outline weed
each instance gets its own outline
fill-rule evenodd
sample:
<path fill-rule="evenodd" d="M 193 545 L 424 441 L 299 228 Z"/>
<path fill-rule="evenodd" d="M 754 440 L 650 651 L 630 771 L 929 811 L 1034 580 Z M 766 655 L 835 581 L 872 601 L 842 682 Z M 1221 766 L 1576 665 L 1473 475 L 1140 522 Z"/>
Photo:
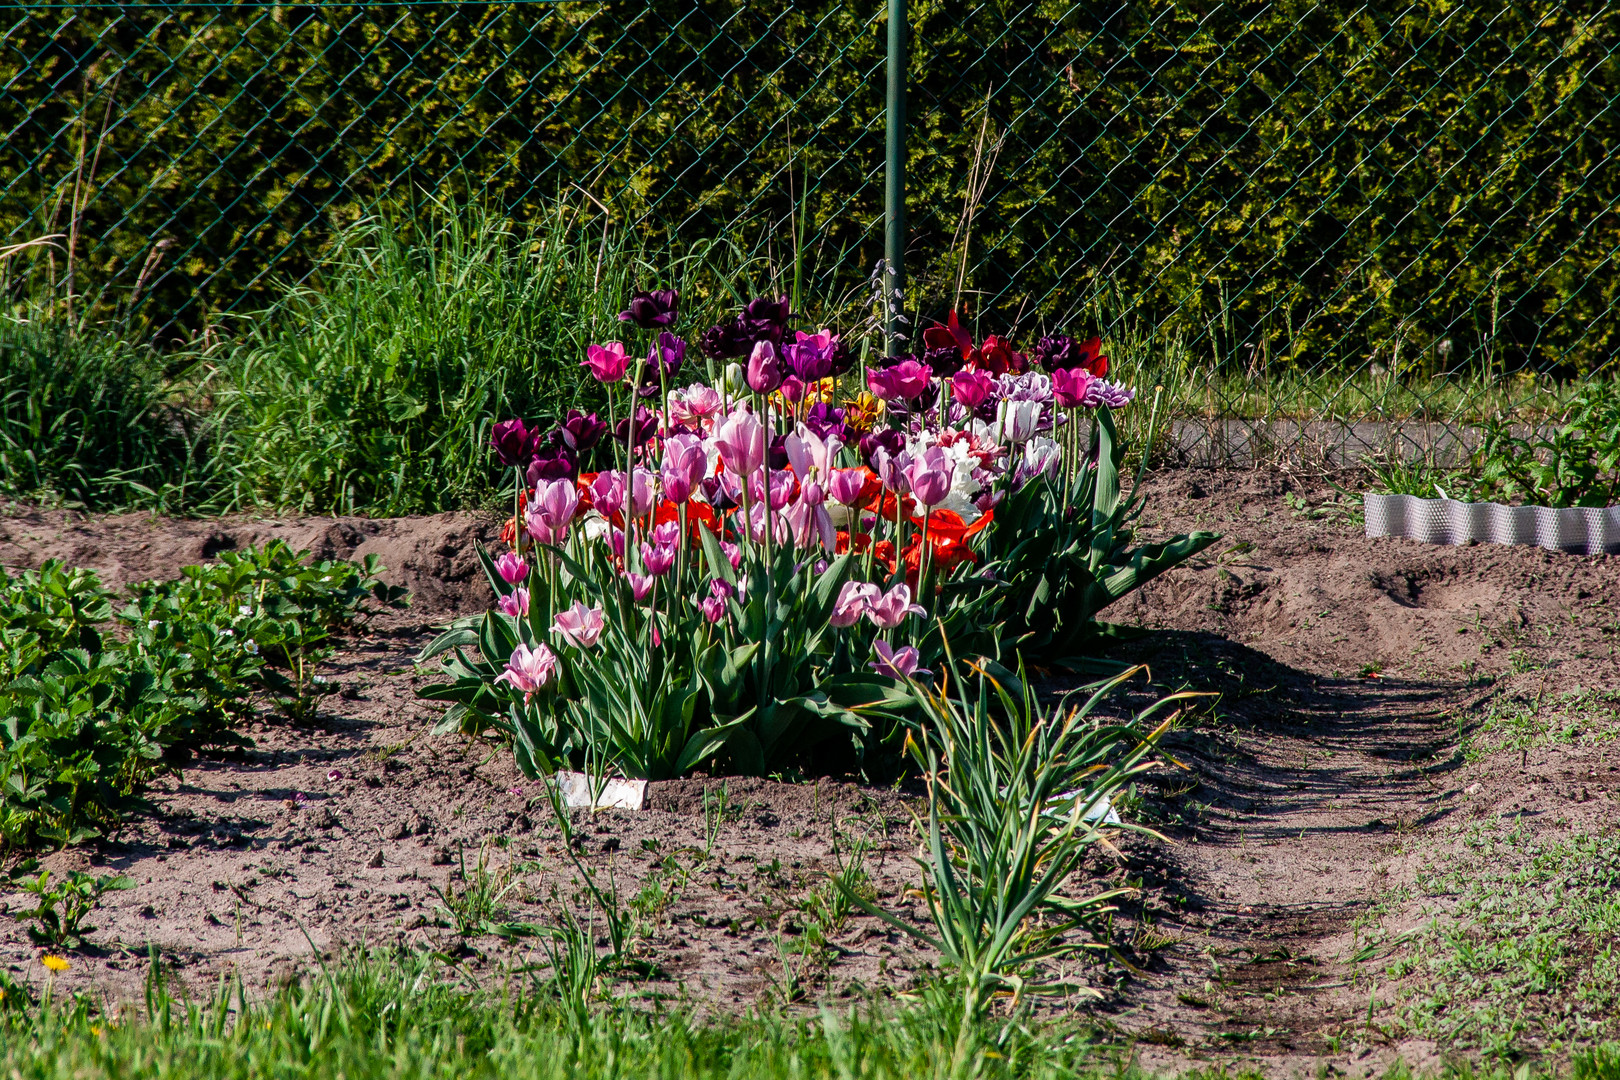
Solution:
<path fill-rule="evenodd" d="M 17 913 L 19 921 L 38 923 L 27 927 L 28 935 L 36 944 L 50 948 L 77 949 L 82 947 L 84 937 L 97 929 L 83 924 L 83 920 L 98 904 L 104 892 L 132 889 L 135 881 L 125 876 L 95 876 L 72 870 L 52 885 L 50 871 L 42 870 L 36 878 L 23 877 L 15 881 L 18 886 L 35 897 L 35 907 Z"/>

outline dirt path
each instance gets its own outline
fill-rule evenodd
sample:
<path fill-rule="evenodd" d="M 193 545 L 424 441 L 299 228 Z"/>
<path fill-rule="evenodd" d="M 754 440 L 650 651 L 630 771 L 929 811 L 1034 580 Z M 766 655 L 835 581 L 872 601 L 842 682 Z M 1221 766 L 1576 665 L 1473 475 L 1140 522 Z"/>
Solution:
<path fill-rule="evenodd" d="M 1447 548 L 1365 539 L 1356 523 L 1322 504 L 1333 492 L 1277 474 L 1187 471 L 1156 477 L 1146 531 L 1218 528 L 1224 541 L 1105 614 L 1151 632 L 1115 647 L 1116 657 L 1149 663 L 1157 690 L 1184 687 L 1218 693 L 1165 744 L 1186 769 L 1166 771 L 1132 809 L 1172 842 L 1133 841 L 1125 866 L 1098 864 L 1105 878 L 1142 884 L 1143 903 L 1121 913 L 1120 940 L 1135 973 L 1117 965 L 1081 973 L 1110 998 L 1090 1015 L 1131 1043 L 1141 1063 L 1177 1072 L 1213 1060 L 1255 1060 L 1269 1074 L 1314 1073 L 1322 1061 L 1356 1074 L 1378 1071 L 1398 1057 L 1418 1067 L 1451 1052 L 1405 1019 L 1407 983 L 1381 973 L 1421 911 L 1401 897 L 1462 843 L 1460 829 L 1510 819 L 1554 837 L 1609 829 L 1620 819 L 1620 779 L 1610 747 L 1620 722 L 1601 694 L 1620 690 L 1620 559 L 1491 547 Z M 410 659 L 438 622 L 484 604 L 472 543 L 492 530 L 489 518 L 162 522 L 29 513 L 0 521 L 0 564 L 16 567 L 59 555 L 128 581 L 276 534 L 328 556 L 377 553 L 419 598 L 412 613 L 383 620 L 350 646 L 328 674 L 340 685 L 317 728 L 261 727 L 248 754 L 194 765 L 152 794 L 156 812 L 101 848 L 51 856 L 48 865 L 116 868 L 138 882 L 98 911 L 100 949 L 78 958 L 61 983 L 134 996 L 153 946 L 198 990 L 232 968 L 262 986 L 308 965 L 313 951 L 360 943 L 457 952 L 472 970 L 539 957 L 534 939 L 462 938 L 436 923 L 457 854 L 519 876 L 505 919 L 549 922 L 560 902 L 586 912 L 557 833 L 506 756 L 455 736 L 428 735 L 437 710 L 415 700 Z M 806 1000 L 902 989 L 926 976 L 933 958 L 871 921 L 832 911 L 825 875 L 858 861 L 880 901 L 918 918 L 907 794 L 843 783 L 782 784 L 734 779 L 656 785 L 649 813 L 599 815 L 585 823 L 581 862 L 612 880 L 656 971 L 643 990 L 737 1008 L 763 998 Z M 0 962 L 35 978 L 38 953 L 12 921 L 0 921 Z M 1555 701 L 1599 701 L 1572 738 L 1549 728 Z"/>

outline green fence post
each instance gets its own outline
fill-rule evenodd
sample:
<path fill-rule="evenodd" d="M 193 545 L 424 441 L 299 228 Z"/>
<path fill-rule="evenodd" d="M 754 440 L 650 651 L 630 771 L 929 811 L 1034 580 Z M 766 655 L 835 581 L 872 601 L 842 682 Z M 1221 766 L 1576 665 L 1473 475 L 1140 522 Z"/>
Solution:
<path fill-rule="evenodd" d="M 898 352 L 897 336 L 901 333 L 895 317 L 901 313 L 896 291 L 903 289 L 905 246 L 905 159 L 904 130 L 906 119 L 906 0 L 889 0 L 888 31 L 885 198 L 886 220 L 885 253 L 887 269 L 884 324 L 888 352 L 892 355 Z"/>

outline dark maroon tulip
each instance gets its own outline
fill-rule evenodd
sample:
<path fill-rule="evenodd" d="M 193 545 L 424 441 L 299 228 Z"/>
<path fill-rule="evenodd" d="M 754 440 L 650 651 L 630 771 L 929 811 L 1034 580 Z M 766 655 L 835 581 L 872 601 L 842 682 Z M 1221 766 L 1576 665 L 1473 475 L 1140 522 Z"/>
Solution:
<path fill-rule="evenodd" d="M 642 445 L 651 439 L 657 428 L 657 415 L 643 406 L 637 406 L 633 418 L 627 418 L 618 422 L 614 429 L 614 438 L 616 442 L 627 445 L 633 448 Z"/>
<path fill-rule="evenodd" d="M 508 467 L 525 467 L 533 457 L 538 433 L 532 433 L 521 419 L 511 419 L 496 423 L 492 430 L 491 445 L 501 465 Z"/>
<path fill-rule="evenodd" d="M 786 449 L 786 434 L 778 434 L 769 443 L 767 458 L 768 468 L 774 471 L 786 469 L 789 464 L 789 459 Z"/>
<path fill-rule="evenodd" d="M 755 341 L 768 340 L 779 346 L 786 335 L 788 324 L 791 319 L 791 304 L 786 296 L 775 299 L 760 297 L 748 302 L 739 320 Z"/>
<path fill-rule="evenodd" d="M 558 434 L 564 445 L 576 452 L 582 453 L 592 448 L 606 432 L 608 425 L 599 419 L 596 413 L 585 414 L 577 409 L 570 409 L 566 418 L 558 429 Z"/>
<path fill-rule="evenodd" d="M 893 429 L 880 429 L 872 432 L 861 438 L 858 444 L 858 451 L 861 458 L 871 466 L 876 451 L 881 448 L 891 456 L 898 455 L 905 447 L 905 437 L 900 431 Z"/>
<path fill-rule="evenodd" d="M 950 377 L 962 369 L 965 363 L 961 348 L 954 345 L 926 349 L 922 357 L 922 362 L 929 367 L 935 377 Z"/>
<path fill-rule="evenodd" d="M 559 439 L 548 446 L 541 448 L 527 468 L 526 478 L 531 489 L 542 482 L 575 477 L 577 470 L 577 455 Z"/>
<path fill-rule="evenodd" d="M 627 309 L 618 315 L 621 321 L 633 322 L 642 329 L 659 329 L 673 324 L 678 312 L 678 289 L 633 293 Z"/>
<path fill-rule="evenodd" d="M 841 338 L 835 338 L 830 358 L 831 362 L 831 369 L 830 374 L 836 377 L 844 374 L 853 368 L 856 359 L 848 346 Z"/>
<path fill-rule="evenodd" d="M 1075 347 L 1073 339 L 1066 335 L 1060 334 L 1040 337 L 1033 351 L 1034 358 L 1043 370 L 1049 373 L 1059 369 L 1067 369 L 1076 365 L 1072 359 Z"/>
<path fill-rule="evenodd" d="M 753 343 L 752 335 L 739 319 L 733 319 L 711 326 L 700 338 L 700 347 L 704 354 L 712 359 L 735 359 L 748 355 Z"/>

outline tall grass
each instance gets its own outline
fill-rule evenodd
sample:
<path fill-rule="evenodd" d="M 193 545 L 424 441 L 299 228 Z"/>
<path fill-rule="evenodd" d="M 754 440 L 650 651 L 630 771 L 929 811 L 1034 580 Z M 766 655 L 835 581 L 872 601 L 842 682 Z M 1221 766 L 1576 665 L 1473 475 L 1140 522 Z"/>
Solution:
<path fill-rule="evenodd" d="M 615 332 L 617 313 L 634 277 L 632 260 L 618 239 L 604 234 L 592 238 L 560 212 L 542 225 L 523 229 L 475 206 L 460 212 L 440 210 L 401 226 L 382 219 L 366 220 L 344 233 L 314 284 L 293 289 L 271 309 L 239 322 L 237 343 L 223 363 L 220 466 L 232 505 L 268 505 L 306 511 L 367 512 L 383 516 L 463 507 L 491 494 L 487 442 L 491 424 L 508 415 L 546 420 L 594 400 L 577 364 L 588 340 Z"/>
<path fill-rule="evenodd" d="M 166 356 L 117 334 L 48 317 L 32 318 L 17 313 L 0 317 L 0 494 L 33 501 L 70 503 L 98 509 L 136 506 L 183 512 L 207 496 L 210 480 L 208 459 L 209 423 L 193 406 L 195 361 L 190 355 Z"/>

